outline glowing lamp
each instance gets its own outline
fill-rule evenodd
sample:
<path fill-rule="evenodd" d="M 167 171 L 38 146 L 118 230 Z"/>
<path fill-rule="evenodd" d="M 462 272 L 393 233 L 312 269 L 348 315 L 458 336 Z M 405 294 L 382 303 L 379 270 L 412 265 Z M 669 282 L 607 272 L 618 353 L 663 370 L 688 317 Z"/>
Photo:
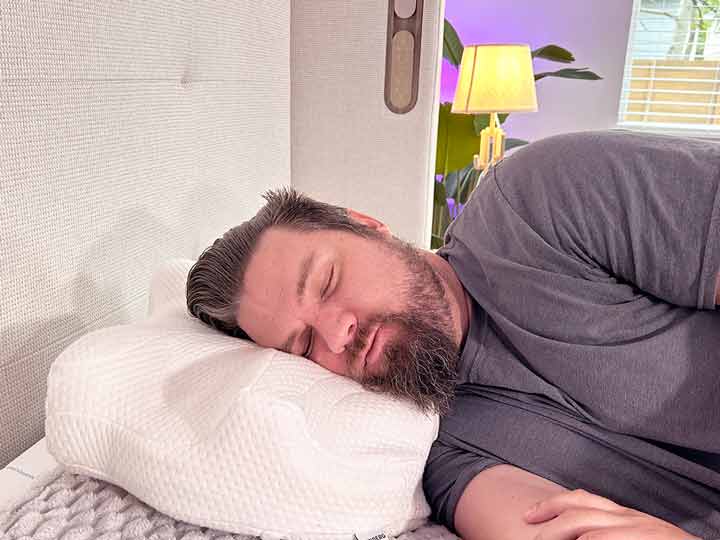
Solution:
<path fill-rule="evenodd" d="M 498 121 L 498 113 L 523 112 L 537 112 L 537 103 L 531 53 L 529 46 L 518 44 L 490 44 L 486 45 L 472 45 L 464 48 L 456 90 L 451 111 L 455 113 L 467 114 L 490 113 L 489 126 L 481 131 L 480 153 L 474 156 L 473 164 L 476 169 L 482 170 L 490 163 L 495 163 L 503 157 L 505 146 L 505 134 Z"/>

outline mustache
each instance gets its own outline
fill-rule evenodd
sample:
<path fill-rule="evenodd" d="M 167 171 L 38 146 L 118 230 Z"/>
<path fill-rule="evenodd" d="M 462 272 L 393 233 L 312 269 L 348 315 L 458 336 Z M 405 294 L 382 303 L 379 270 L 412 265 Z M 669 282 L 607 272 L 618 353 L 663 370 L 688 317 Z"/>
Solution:
<path fill-rule="evenodd" d="M 347 360 L 349 366 L 350 365 L 357 360 L 361 351 L 366 347 L 373 327 L 379 325 L 398 319 L 397 315 L 384 314 L 380 315 L 376 315 L 370 318 L 362 324 L 358 323 L 355 338 L 350 345 L 346 346 L 346 351 L 349 356 Z"/>
<path fill-rule="evenodd" d="M 407 342 L 389 344 L 385 352 L 387 361 L 385 373 L 378 375 L 370 375 L 362 380 L 363 386 L 371 390 L 389 394 L 412 401 L 424 412 L 433 411 L 442 415 L 449 411 L 454 397 L 454 391 L 457 384 L 457 373 L 458 349 L 443 332 L 431 327 L 425 326 L 409 332 Z"/>

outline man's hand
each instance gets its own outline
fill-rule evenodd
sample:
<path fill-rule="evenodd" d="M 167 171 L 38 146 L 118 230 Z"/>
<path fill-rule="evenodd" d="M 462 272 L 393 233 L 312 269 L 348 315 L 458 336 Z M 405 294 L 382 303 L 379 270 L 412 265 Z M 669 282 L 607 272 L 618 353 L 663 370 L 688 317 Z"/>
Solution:
<path fill-rule="evenodd" d="M 607 499 L 582 490 L 575 490 L 553 496 L 538 503 L 525 514 L 525 521 L 531 524 L 538 524 L 546 522 L 539 530 L 535 540 L 700 540 L 672 524 L 644 513 L 619 505 Z"/>

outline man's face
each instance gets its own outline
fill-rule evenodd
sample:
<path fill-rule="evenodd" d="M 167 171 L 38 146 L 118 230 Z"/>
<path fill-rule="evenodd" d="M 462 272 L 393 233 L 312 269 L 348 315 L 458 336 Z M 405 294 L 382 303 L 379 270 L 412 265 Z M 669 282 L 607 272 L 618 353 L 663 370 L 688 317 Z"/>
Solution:
<path fill-rule="evenodd" d="M 247 268 L 236 314 L 237 323 L 257 344 L 304 356 L 335 373 L 350 377 L 370 389 L 410 399 L 424 410 L 447 411 L 454 390 L 458 347 L 453 341 L 453 322 L 440 278 L 419 250 L 388 235 L 377 234 L 370 239 L 345 231 L 324 231 L 302 232 L 280 228 L 271 228 L 262 235 Z"/>

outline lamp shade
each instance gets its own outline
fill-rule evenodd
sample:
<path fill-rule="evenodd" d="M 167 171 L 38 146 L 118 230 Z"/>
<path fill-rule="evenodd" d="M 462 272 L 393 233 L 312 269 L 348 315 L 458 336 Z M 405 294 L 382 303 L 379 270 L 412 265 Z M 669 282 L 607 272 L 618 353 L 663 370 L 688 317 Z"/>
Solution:
<path fill-rule="evenodd" d="M 456 91 L 452 106 L 452 112 L 470 114 L 474 113 L 529 112 L 537 111 L 537 103 L 531 54 L 529 46 L 520 44 L 494 44 L 490 45 L 473 45 L 464 47 Z"/>

